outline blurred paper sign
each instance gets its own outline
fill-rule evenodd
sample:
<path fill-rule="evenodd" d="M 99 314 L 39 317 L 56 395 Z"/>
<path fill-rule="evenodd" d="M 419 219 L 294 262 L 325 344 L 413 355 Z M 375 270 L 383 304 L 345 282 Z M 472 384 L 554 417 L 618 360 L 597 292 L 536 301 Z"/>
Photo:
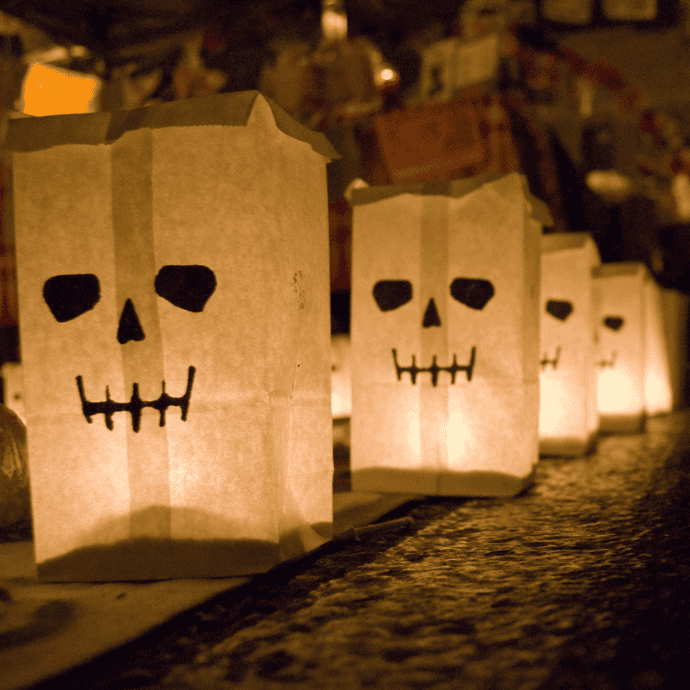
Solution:
<path fill-rule="evenodd" d="M 420 97 L 424 101 L 449 100 L 460 90 L 468 86 L 494 79 L 498 73 L 499 59 L 499 36 L 494 32 L 473 40 L 463 41 L 455 36 L 433 44 L 423 52 L 421 72 L 419 82 Z"/>
<path fill-rule="evenodd" d="M 570 24 L 585 25 L 591 23 L 593 18 L 593 8 L 594 4 L 593 0 L 542 0 L 540 7 L 543 18 L 550 21 L 559 23 Z"/>
<path fill-rule="evenodd" d="M 456 63 L 454 89 L 458 90 L 474 84 L 491 80 L 497 76 L 499 63 L 499 37 L 497 33 L 492 33 L 472 41 L 458 41 L 455 59 Z"/>
<path fill-rule="evenodd" d="M 599 253 L 591 235 L 582 232 L 544 234 L 541 243 L 541 263 L 540 444 L 540 454 L 545 455 L 582 455 L 591 446 L 599 426 L 599 415 L 597 403 L 597 372 L 594 366 L 597 352 L 595 339 L 597 312 L 594 296 L 592 269 L 600 263 Z"/>
<path fill-rule="evenodd" d="M 458 39 L 450 38 L 435 43 L 426 49 L 422 55 L 422 66 L 420 78 L 420 95 L 423 101 L 438 100 L 447 100 L 452 97 L 455 87 L 457 66 L 455 56 L 456 56 Z"/>
<path fill-rule="evenodd" d="M 337 155 L 323 136 L 308 131 L 255 91 L 170 102 L 138 110 L 17 120 L 11 122 L 7 145 L 13 152 L 13 212 L 16 235 L 21 339 L 36 555 L 39 576 L 52 580 L 118 580 L 241 575 L 260 572 L 323 543 L 330 536 L 332 519 L 332 472 L 329 319 L 329 273 L 326 162 Z"/>
<path fill-rule="evenodd" d="M 540 238 L 543 224 L 551 223 L 547 208 L 529 194 L 523 177 L 514 173 L 506 175 L 489 175 L 437 184 L 377 187 L 353 190 L 352 393 L 351 447 L 352 486 L 354 491 L 411 492 L 433 495 L 495 496 L 517 494 L 530 484 L 538 455 L 539 385 L 539 309 Z"/>
<path fill-rule="evenodd" d="M 376 115 L 376 128 L 383 161 L 391 181 L 396 184 L 442 180 L 461 176 L 463 171 L 482 162 L 486 155 L 485 146 L 481 135 L 478 112 L 469 104 L 458 100 L 444 102 L 423 104 L 383 112 Z"/>
<path fill-rule="evenodd" d="M 651 21 L 655 19 L 657 15 L 657 0 L 602 0 L 602 12 L 605 18 L 610 20 L 625 21 Z"/>

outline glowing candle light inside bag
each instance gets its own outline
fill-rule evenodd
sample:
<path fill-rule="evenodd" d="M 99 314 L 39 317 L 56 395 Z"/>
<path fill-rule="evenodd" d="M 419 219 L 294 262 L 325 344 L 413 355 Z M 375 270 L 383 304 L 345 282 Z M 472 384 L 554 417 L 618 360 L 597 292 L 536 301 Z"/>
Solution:
<path fill-rule="evenodd" d="M 596 362 L 598 370 L 598 401 L 601 430 L 611 432 L 634 432 L 643 429 L 645 413 L 645 368 L 646 362 L 645 283 L 650 278 L 645 265 L 639 262 L 606 263 L 594 269 L 594 283 L 598 309 L 597 331 L 599 343 L 599 351 Z"/>
<path fill-rule="evenodd" d="M 347 16 L 341 0 L 323 0 L 322 7 L 321 23 L 322 33 L 325 39 L 329 41 L 337 41 L 347 38 L 348 28 Z"/>
<path fill-rule="evenodd" d="M 671 380 L 669 349 L 664 328 L 663 297 L 661 289 L 654 279 L 650 276 L 645 283 L 645 377 L 644 385 L 645 407 L 647 414 L 651 415 L 668 412 L 673 409 L 673 394 Z"/>
<path fill-rule="evenodd" d="M 596 355 L 595 330 L 596 310 L 591 269 L 600 263 L 598 251 L 590 235 L 586 233 L 553 233 L 542 236 L 541 310 L 540 399 L 540 450 L 541 454 L 576 455 L 584 453 L 591 444 L 599 425 L 599 417 L 596 395 L 596 372 L 592 365 Z"/>

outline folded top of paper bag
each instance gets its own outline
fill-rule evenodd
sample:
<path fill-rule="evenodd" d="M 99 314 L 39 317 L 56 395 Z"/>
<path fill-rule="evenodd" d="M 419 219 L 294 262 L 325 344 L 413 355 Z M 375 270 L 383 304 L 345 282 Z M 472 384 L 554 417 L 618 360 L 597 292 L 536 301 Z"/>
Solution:
<path fill-rule="evenodd" d="M 635 275 L 637 274 L 646 275 L 648 272 L 646 265 L 641 262 L 629 261 L 627 262 L 615 262 L 605 263 L 600 266 L 596 267 L 594 275 L 597 277 L 607 277 L 621 275 Z"/>
<path fill-rule="evenodd" d="M 531 215 L 544 226 L 552 226 L 554 222 L 547 205 L 542 201 L 530 194 L 525 176 L 515 173 L 489 173 L 468 178 L 434 182 L 390 185 L 355 188 L 351 190 L 351 205 L 356 205 L 372 203 L 388 198 L 403 194 L 446 196 L 454 198 L 459 198 L 479 189 L 483 186 L 494 182 L 503 177 L 514 175 L 519 176 L 527 199 L 531 207 Z"/>
<path fill-rule="evenodd" d="M 274 102 L 255 91 L 238 92 L 218 94 L 147 106 L 133 110 L 69 115 L 60 115 L 11 120 L 9 126 L 6 144 L 9 151 L 28 152 L 60 145 L 75 144 L 103 144 L 115 141 L 129 131 L 141 128 L 152 128 L 211 125 L 234 126 L 246 126 L 257 99 L 264 99 L 270 106 L 278 129 L 293 138 L 310 144 L 315 151 L 332 160 L 341 158 L 323 134 L 308 129 L 295 120 Z"/>
<path fill-rule="evenodd" d="M 587 232 L 560 232 L 542 235 L 541 248 L 542 252 L 560 251 L 574 249 L 582 249 L 589 241 L 595 245 L 591 234 Z"/>

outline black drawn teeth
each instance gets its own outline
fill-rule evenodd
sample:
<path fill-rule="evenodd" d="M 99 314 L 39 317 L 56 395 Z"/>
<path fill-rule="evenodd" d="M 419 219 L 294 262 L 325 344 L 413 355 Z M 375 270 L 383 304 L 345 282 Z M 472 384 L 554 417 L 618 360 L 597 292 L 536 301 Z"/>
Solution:
<path fill-rule="evenodd" d="M 546 355 L 540 362 L 542 368 L 546 368 L 550 364 L 554 370 L 557 369 L 558 364 L 560 356 L 561 350 L 560 346 L 556 348 L 556 353 L 554 359 L 549 359 Z"/>
<path fill-rule="evenodd" d="M 617 356 L 617 352 L 613 351 L 611 357 L 608 361 L 604 359 L 597 362 L 598 366 L 603 369 L 608 368 L 614 368 L 616 362 Z"/>
<path fill-rule="evenodd" d="M 182 421 L 186 421 L 196 367 L 190 366 L 188 370 L 188 375 L 186 391 L 181 397 L 172 397 L 165 392 L 165 381 L 162 382 L 162 394 L 154 401 L 143 401 L 139 394 L 139 383 L 134 383 L 130 401 L 125 403 L 113 401 L 110 397 L 109 387 L 106 387 L 106 400 L 102 402 L 91 402 L 86 399 L 84 389 L 82 375 L 77 376 L 76 380 L 82 406 L 82 411 L 88 423 L 92 423 L 92 416 L 99 414 L 104 414 L 106 427 L 112 431 L 114 427 L 112 418 L 114 413 L 123 411 L 131 413 L 133 432 L 138 432 L 140 428 L 142 408 L 149 407 L 158 410 L 160 415 L 159 427 L 165 426 L 166 416 L 166 410 L 170 407 L 176 406 L 180 408 Z"/>
<path fill-rule="evenodd" d="M 432 363 L 430 367 L 417 367 L 415 354 L 412 355 L 412 364 L 408 367 L 403 367 L 398 364 L 397 357 L 397 350 L 392 348 L 392 352 L 398 380 L 402 380 L 402 373 L 409 372 L 412 384 L 416 384 L 417 374 L 427 372 L 431 374 L 431 380 L 434 387 L 437 385 L 439 373 L 443 371 L 448 372 L 451 377 L 451 383 L 455 384 L 456 373 L 463 371 L 466 373 L 467 381 L 471 381 L 475 359 L 476 347 L 472 346 L 470 360 L 467 365 L 458 365 L 456 359 L 456 354 L 453 355 L 453 361 L 450 366 L 442 367 L 438 366 L 435 354 L 432 359 Z"/>

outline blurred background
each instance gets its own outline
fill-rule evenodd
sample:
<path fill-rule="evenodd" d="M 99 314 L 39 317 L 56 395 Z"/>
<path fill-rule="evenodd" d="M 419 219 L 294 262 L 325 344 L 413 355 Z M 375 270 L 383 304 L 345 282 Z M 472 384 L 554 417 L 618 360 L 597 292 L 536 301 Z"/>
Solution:
<path fill-rule="evenodd" d="M 532 193 L 546 201 L 556 222 L 551 231 L 589 231 L 595 239 L 603 261 L 642 260 L 663 286 L 690 291 L 690 0 L 386 0 L 0 0 L 0 124 L 4 133 L 8 118 L 122 109 L 228 91 L 259 89 L 308 128 L 324 132 L 343 158 L 328 165 L 333 333 L 349 330 L 350 244 L 351 211 L 347 198 L 351 184 L 384 184 L 458 178 L 489 172 L 521 171 L 528 179 Z M 0 226 L 0 363 L 18 361 L 16 284 L 13 240 L 4 222 Z M 6 211 L 8 162 L 3 155 L 0 183 L 0 203 Z"/>

